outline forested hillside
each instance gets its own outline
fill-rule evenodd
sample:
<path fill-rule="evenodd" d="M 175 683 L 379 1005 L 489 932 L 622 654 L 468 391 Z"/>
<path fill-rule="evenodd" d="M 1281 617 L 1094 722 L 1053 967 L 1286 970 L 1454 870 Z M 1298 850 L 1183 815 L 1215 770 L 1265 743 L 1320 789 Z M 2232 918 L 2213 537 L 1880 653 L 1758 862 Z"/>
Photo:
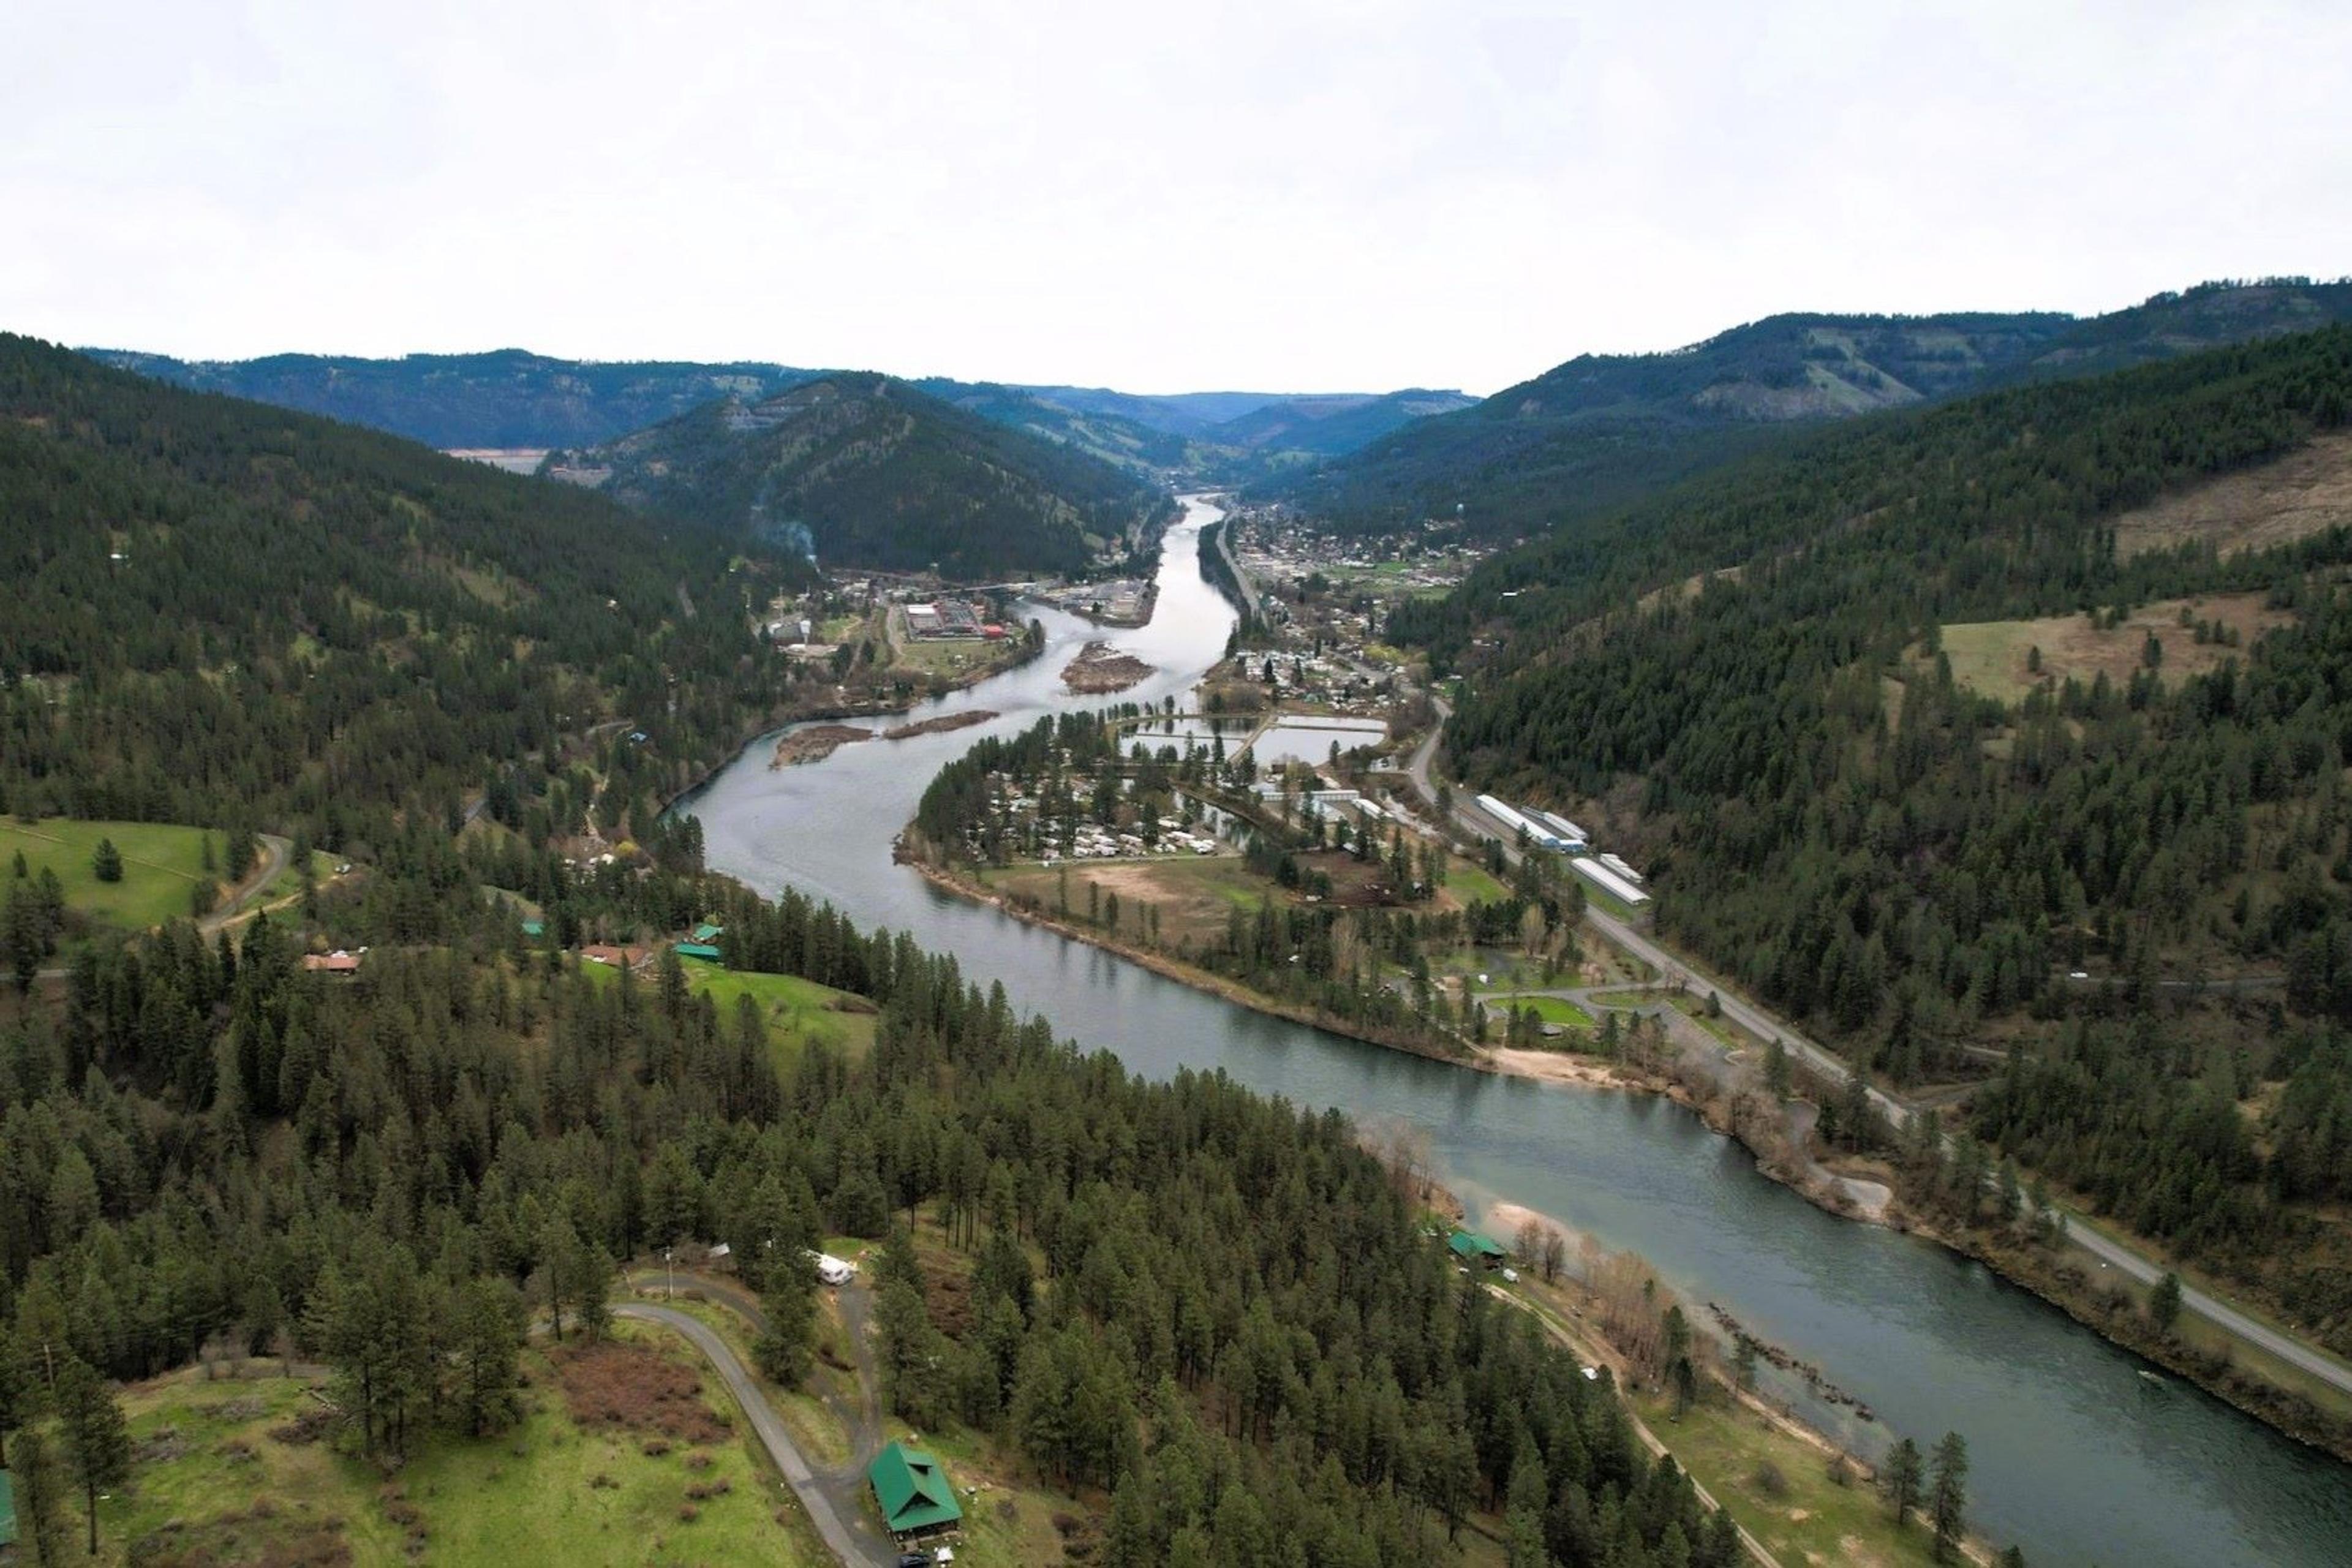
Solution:
<path fill-rule="evenodd" d="M 1736 328 L 1680 350 L 1644 355 L 1582 355 L 1466 410 L 1412 425 L 1319 471 L 1281 479 L 1265 487 L 1343 530 L 1381 531 L 1439 518 L 1481 538 L 1509 538 L 1603 515 L 1695 474 L 1789 442 L 1791 433 L 1826 422 L 2014 384 L 2099 373 L 2231 343 L 2312 329 L 2352 316 L 2352 284 L 2285 279 L 2250 284 L 2210 284 L 2089 320 L 2049 312 L 1963 313 L 1922 317 L 1785 314 Z"/>
<path fill-rule="evenodd" d="M 2117 519 L 2198 478 L 2242 470 L 2341 427 L 2352 411 L 2352 329 L 2335 328 L 2092 379 L 2029 386 L 1926 412 L 1871 419 L 1493 561 L 1446 603 L 1400 614 L 1391 634 L 1422 640 L 1473 679 L 1447 740 L 1465 773 L 1512 794 L 1592 806 L 1653 868 L 1661 928 L 1727 974 L 1901 1083 L 1982 1070 L 1973 1047 L 2014 1045 L 1975 1120 L 2005 1150 L 2085 1190 L 2138 1228 L 2245 1276 L 2266 1276 L 2305 1319 L 2352 1345 L 2352 1268 L 2316 1209 L 2352 1192 L 2352 863 L 2345 786 L 2352 740 L 2352 537 L 2342 525 L 2226 554 L 2210 537 L 2118 559 Z M 2200 1008 L 2164 984 L 2268 973 L 2284 987 Z"/>
<path fill-rule="evenodd" d="M 130 350 L 90 350 L 100 362 L 194 389 L 216 392 L 381 429 L 442 448 L 545 447 L 590 445 L 619 437 L 726 396 L 762 397 L 821 373 L 761 363 L 596 362 L 559 359 L 514 349 L 464 354 L 414 354 L 396 359 L 290 353 L 244 361 L 186 361 Z"/>
<path fill-rule="evenodd" d="M 180 391 L 22 337 L 0 338 L 0 563 L 9 591 L 0 623 L 0 805 L 18 813 L 310 828 L 328 847 L 365 823 L 387 837 L 395 809 L 446 809 L 526 756 L 552 761 L 560 736 L 626 716 L 646 735 L 632 760 L 682 770 L 722 757 L 775 694 L 745 617 L 747 594 L 804 572 L 796 561 L 730 563 L 732 547 L 697 530 L 668 531 L 599 498 L 445 458 L 390 437 L 227 398 Z"/>
<path fill-rule="evenodd" d="M 627 505 L 698 522 L 724 538 L 759 537 L 784 548 L 806 548 L 827 563 L 908 570 L 929 568 L 969 579 L 1014 572 L 1078 572 L 1101 556 L 1144 545 L 1177 510 L 1169 495 L 1083 452 L 989 421 L 885 376 L 834 374 L 761 402 L 724 401 L 600 447 L 555 458 L 559 470 L 598 484 Z"/>
<path fill-rule="evenodd" d="M 884 1393 L 923 1432 L 992 1434 L 1059 1485 L 1100 1500 L 1110 1562 L 1423 1566 L 1473 1511 L 1504 1510 L 1528 1562 L 1730 1566 L 1738 1543 L 1674 1468 L 1643 1452 L 1610 1384 L 1588 1382 L 1529 1318 L 1462 1281 L 1349 1127 L 1200 1075 L 1150 1086 L 1105 1056 L 1083 1057 L 902 937 L 866 933 L 791 895 L 773 906 L 685 877 L 574 881 L 559 869 L 532 891 L 580 915 L 670 922 L 678 906 L 724 921 L 735 965 L 782 969 L 871 999 L 882 1011 L 871 1055 L 853 1060 L 812 1042 L 782 1070 L 757 1005 L 722 1017 L 667 958 L 656 981 L 604 983 L 487 931 L 457 945 L 378 952 L 356 982 L 303 973 L 288 935 L 263 920 L 233 954 L 177 931 L 80 961 L 65 1007 L 0 1022 L 0 1433 L 29 1416 L 37 1368 L 70 1357 L 125 1379 L 179 1364 L 208 1342 L 294 1350 L 331 1365 L 349 1445 L 388 1459 L 511 1419 L 517 1332 L 530 1302 L 593 1334 L 615 1260 L 678 1242 L 728 1239 L 785 1342 L 810 1342 L 814 1285 L 801 1248 L 829 1234 L 883 1237 L 877 1316 Z M 952 1248 L 946 1276 L 917 1262 L 900 1227 L 919 1213 Z M 329 905 L 328 924 L 364 932 L 366 910 Z"/>

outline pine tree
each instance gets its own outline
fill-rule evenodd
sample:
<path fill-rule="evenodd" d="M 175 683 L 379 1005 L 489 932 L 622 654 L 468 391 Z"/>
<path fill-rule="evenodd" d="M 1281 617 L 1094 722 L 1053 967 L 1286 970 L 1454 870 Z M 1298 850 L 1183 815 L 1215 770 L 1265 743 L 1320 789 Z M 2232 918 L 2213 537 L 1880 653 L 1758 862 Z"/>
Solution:
<path fill-rule="evenodd" d="M 120 882 L 123 876 L 123 861 L 118 849 L 110 837 L 100 837 L 93 851 L 91 861 L 92 875 L 100 882 L 111 884 Z"/>
<path fill-rule="evenodd" d="M 1937 1446 L 1932 1460 L 1933 1484 L 1929 1507 L 1934 1531 L 1934 1554 L 1938 1562 L 1949 1561 L 1964 1532 L 1969 1463 L 1965 1440 L 1956 1432 L 1947 1433 Z"/>
<path fill-rule="evenodd" d="M 71 1473 L 85 1493 L 90 1555 L 98 1551 L 96 1505 L 100 1490 L 122 1485 L 130 1476 L 131 1447 L 130 1435 L 121 1409 L 101 1375 L 77 1357 L 69 1357 L 58 1370 L 57 1398 L 59 1428 Z"/>
<path fill-rule="evenodd" d="M 797 1255 L 772 1269 L 768 1288 L 761 1300 L 764 1324 L 753 1348 L 754 1359 L 762 1373 L 785 1389 L 797 1388 L 808 1376 L 814 1361 L 815 1294 L 812 1269 L 806 1259 Z"/>
<path fill-rule="evenodd" d="M 505 1279 L 478 1279 L 461 1287 L 456 1306 L 453 1405 L 457 1423 L 469 1436 L 478 1437 L 501 1429 L 513 1418 L 517 1408 L 515 1392 L 520 1383 L 518 1354 L 529 1315 L 520 1292 Z"/>
<path fill-rule="evenodd" d="M 2177 1272 L 2167 1270 L 2152 1290 L 2147 1302 L 2147 1315 L 2159 1332 L 2169 1334 L 2180 1313 L 2182 1303 L 2182 1286 Z"/>
<path fill-rule="evenodd" d="M 66 1481 L 59 1469 L 59 1462 L 43 1429 L 29 1426 L 20 1435 L 13 1467 L 19 1546 L 28 1551 L 32 1564 L 61 1564 L 66 1562 L 68 1523 L 61 1493 Z"/>
<path fill-rule="evenodd" d="M 1882 1478 L 1882 1485 L 1898 1529 L 1903 1527 L 1922 1500 L 1924 1476 L 1922 1457 L 1916 1444 L 1906 1436 L 1899 1441 L 1889 1454 Z"/>

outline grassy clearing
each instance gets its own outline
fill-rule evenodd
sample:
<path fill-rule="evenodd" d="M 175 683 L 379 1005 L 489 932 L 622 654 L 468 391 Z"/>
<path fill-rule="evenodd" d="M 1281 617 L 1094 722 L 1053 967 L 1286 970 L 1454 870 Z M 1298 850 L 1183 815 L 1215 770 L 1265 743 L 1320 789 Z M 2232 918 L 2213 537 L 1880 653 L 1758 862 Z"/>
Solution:
<path fill-rule="evenodd" d="M 1831 1479 L 1827 1457 L 1746 1408 L 1726 1402 L 1699 1404 L 1675 1420 L 1669 1399 L 1654 1394 L 1634 1396 L 1635 1409 L 1694 1479 L 1731 1511 L 1736 1520 L 1785 1563 L 1832 1563 L 1857 1565 L 1927 1564 L 1932 1561 L 1929 1531 L 1916 1520 L 1900 1533 L 1875 1491 L 1858 1479 L 1841 1486 Z"/>
<path fill-rule="evenodd" d="M 2152 634 L 2164 649 L 2159 671 L 2168 686 L 2185 675 L 2207 672 L 2230 657 L 2244 661 L 2247 647 L 2264 631 L 2291 622 L 2291 615 L 2267 608 L 2261 594 L 2236 594 L 2164 601 L 2137 608 L 2119 627 L 2099 630 L 2084 614 L 2033 619 L 1951 625 L 1942 628 L 1940 642 L 1956 680 L 2005 702 L 2019 702 L 2035 684 L 2061 685 L 2071 677 L 2088 688 L 2102 672 L 2118 688 L 2142 667 L 2147 642 Z M 2196 643 L 2192 627 L 2179 624 L 2184 608 L 2194 620 L 2219 622 L 2238 633 L 2241 647 Z M 2028 668 L 2036 648 L 2041 655 L 2039 674 Z"/>
<path fill-rule="evenodd" d="M 723 1024 L 730 1026 L 739 999 L 749 995 L 760 1008 L 769 1028 L 772 1058 L 780 1074 L 790 1075 L 811 1041 L 822 1041 L 855 1059 L 871 1049 L 878 1017 L 866 1000 L 795 976 L 730 970 L 692 960 L 681 962 L 690 993 L 710 995 Z M 597 984 L 616 984 L 617 974 L 610 965 L 583 963 L 580 971 Z M 647 973 L 640 972 L 641 984 L 654 984 Z"/>
<path fill-rule="evenodd" d="M 206 830 L 179 826 L 121 822 L 91 822 L 53 818 L 33 824 L 0 818 L 0 868 L 21 852 L 33 877 L 45 868 L 53 870 L 63 886 L 68 907 L 103 924 L 141 930 L 190 915 L 192 891 L 200 881 L 219 879 L 202 869 Z M 110 839 L 123 858 L 123 876 L 118 883 L 100 883 L 91 871 L 91 857 L 100 839 Z M 224 837 L 211 834 L 216 857 L 224 847 Z"/>
<path fill-rule="evenodd" d="M 770 1028 L 772 1052 L 779 1072 L 791 1072 L 809 1041 L 822 1041 L 852 1058 L 862 1058 L 872 1046 L 878 1017 L 865 1000 L 795 976 L 727 970 L 694 961 L 684 962 L 690 990 L 712 997 L 722 1019 L 730 1021 L 740 998 L 749 996 L 760 1009 Z"/>
<path fill-rule="evenodd" d="M 1445 890 L 1462 903 L 1507 901 L 1510 896 L 1509 890 L 1498 880 L 1477 864 L 1460 857 L 1451 857 L 1447 867 Z"/>
<path fill-rule="evenodd" d="M 1727 1019 L 1719 1016 L 1708 1016 L 1705 996 L 1685 992 L 1669 992 L 1666 998 L 1673 1006 L 1727 1047 L 1743 1047 L 1754 1043 Z"/>
<path fill-rule="evenodd" d="M 705 1445 L 648 1443 L 646 1434 L 618 1426 L 586 1427 L 570 1415 L 550 1360 L 536 1350 L 525 1353 L 527 1416 L 513 1429 L 488 1440 L 441 1439 L 393 1477 L 319 1440 L 296 1440 L 296 1420 L 320 1410 L 302 1383 L 280 1378 L 205 1382 L 192 1371 L 130 1390 L 124 1399 L 140 1455 L 131 1489 L 100 1506 L 101 1565 L 143 1561 L 394 1563 L 411 1560 L 615 1564 L 758 1561 L 801 1568 L 827 1561 L 787 1495 L 730 1429 L 744 1425 L 704 1394 L 700 1406 L 723 1435 Z M 678 1365 L 687 1363 L 649 1334 L 643 1342 Z"/>
<path fill-rule="evenodd" d="M 1589 1032 L 1596 1028 L 1595 1020 L 1582 1008 L 1564 998 L 1547 996 L 1506 995 L 1486 999 L 1492 1005 L 1512 1009 L 1532 1009 L 1542 1022 Z"/>

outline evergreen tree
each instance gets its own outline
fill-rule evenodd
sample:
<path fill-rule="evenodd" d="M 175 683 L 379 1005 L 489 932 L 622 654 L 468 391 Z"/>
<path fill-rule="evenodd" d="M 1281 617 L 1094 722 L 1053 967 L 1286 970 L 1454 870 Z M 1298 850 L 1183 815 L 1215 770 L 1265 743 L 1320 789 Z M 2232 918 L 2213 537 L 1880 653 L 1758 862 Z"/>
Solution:
<path fill-rule="evenodd" d="M 2177 1272 L 2167 1269 L 2151 1291 L 2147 1304 L 2147 1315 L 2160 1333 L 2169 1334 L 2179 1318 L 2182 1305 L 2182 1286 Z"/>
<path fill-rule="evenodd" d="M 1933 1480 L 1929 1508 L 1934 1531 L 1934 1554 L 1938 1562 L 1949 1561 L 1964 1535 L 1969 1463 L 1965 1440 L 1957 1432 L 1946 1434 L 1937 1446 L 1932 1460 Z"/>
<path fill-rule="evenodd" d="M 31 1426 L 19 1436 L 13 1468 L 19 1546 L 28 1552 L 30 1563 L 42 1568 L 59 1568 L 68 1559 L 67 1535 L 69 1529 L 62 1491 L 67 1483 L 45 1431 Z"/>
<path fill-rule="evenodd" d="M 754 1358 L 762 1373 L 785 1389 L 797 1388 L 809 1375 L 814 1358 L 816 1298 L 812 1266 L 797 1255 L 772 1270 L 768 1287 L 761 1300 L 764 1323 L 753 1347 Z"/>
<path fill-rule="evenodd" d="M 1923 1499 L 1924 1468 L 1921 1453 L 1913 1439 L 1905 1436 L 1890 1452 L 1882 1475 L 1882 1485 L 1898 1529 L 1905 1525 Z"/>
<path fill-rule="evenodd" d="M 92 875 L 101 883 L 120 883 L 123 876 L 123 863 L 121 856 L 110 837 L 101 837 L 93 850 L 91 861 Z"/>
<path fill-rule="evenodd" d="M 124 1485 L 130 1476 L 131 1454 L 130 1433 L 120 1405 L 100 1374 L 78 1357 L 68 1357 L 58 1370 L 56 1401 L 61 1438 L 70 1472 L 84 1492 L 89 1527 L 88 1550 L 94 1556 L 99 1547 L 96 1506 L 100 1490 Z"/>

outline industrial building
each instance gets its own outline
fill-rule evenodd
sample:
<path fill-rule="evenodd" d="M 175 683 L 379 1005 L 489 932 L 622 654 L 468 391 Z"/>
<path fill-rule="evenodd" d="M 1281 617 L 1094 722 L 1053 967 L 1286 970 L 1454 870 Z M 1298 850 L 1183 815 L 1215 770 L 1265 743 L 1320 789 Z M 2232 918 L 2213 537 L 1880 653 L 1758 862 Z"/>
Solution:
<path fill-rule="evenodd" d="M 1570 861 L 1570 868 L 1597 888 L 1626 905 L 1637 908 L 1650 901 L 1650 895 L 1595 858 L 1577 858 Z"/>

